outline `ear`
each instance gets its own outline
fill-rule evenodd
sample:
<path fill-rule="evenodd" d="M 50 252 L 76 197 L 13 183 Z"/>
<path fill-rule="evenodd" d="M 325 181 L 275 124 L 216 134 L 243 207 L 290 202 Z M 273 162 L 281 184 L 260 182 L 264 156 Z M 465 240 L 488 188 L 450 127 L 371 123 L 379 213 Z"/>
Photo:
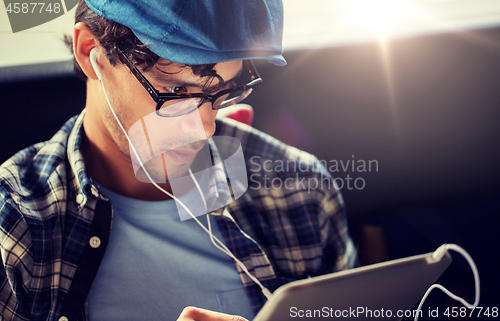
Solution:
<path fill-rule="evenodd" d="M 82 70 L 89 79 L 98 79 L 98 78 L 92 66 L 90 58 L 90 53 L 92 49 L 98 47 L 99 43 L 89 28 L 86 24 L 82 22 L 78 22 L 74 27 L 73 46 L 73 50 L 75 58 Z"/>

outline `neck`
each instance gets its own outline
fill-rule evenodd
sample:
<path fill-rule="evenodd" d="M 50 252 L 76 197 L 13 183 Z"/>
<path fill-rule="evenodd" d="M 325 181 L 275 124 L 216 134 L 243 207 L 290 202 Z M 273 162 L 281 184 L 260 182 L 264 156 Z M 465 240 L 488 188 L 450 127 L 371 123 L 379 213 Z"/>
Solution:
<path fill-rule="evenodd" d="M 102 118 L 97 115 L 94 109 L 87 109 L 83 124 L 85 134 L 82 143 L 82 151 L 84 158 L 86 167 L 92 179 L 109 190 L 128 197 L 136 199 L 153 201 L 166 200 L 171 199 L 170 197 L 159 190 L 151 183 L 143 183 L 136 178 L 130 158 L 121 151 L 105 127 L 101 120 Z M 171 193 L 171 189 L 169 183 L 159 184 L 162 188 Z"/>

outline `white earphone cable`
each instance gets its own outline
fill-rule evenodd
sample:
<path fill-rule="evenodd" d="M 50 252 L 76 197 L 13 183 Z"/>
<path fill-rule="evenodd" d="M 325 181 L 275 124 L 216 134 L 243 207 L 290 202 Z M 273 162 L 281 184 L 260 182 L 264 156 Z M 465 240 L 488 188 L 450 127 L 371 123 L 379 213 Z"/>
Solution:
<path fill-rule="evenodd" d="M 132 150 L 148 179 L 156 188 L 179 203 L 189 214 L 209 235 L 214 246 L 232 258 L 247 275 L 253 281 L 261 288 L 262 292 L 267 299 L 271 298 L 271 293 L 268 289 L 264 287 L 258 279 L 250 273 L 244 264 L 231 253 L 224 243 L 212 234 L 208 214 L 207 215 L 209 230 L 196 218 L 185 204 L 179 199 L 164 189 L 155 182 L 149 174 L 137 152 L 128 135 L 125 129 L 120 121 L 111 104 L 102 79 L 100 79 L 104 94 L 111 111 L 120 128 L 126 137 Z M 198 183 L 190 168 L 189 172 L 204 202 L 205 208 L 207 208 L 206 201 Z"/>
<path fill-rule="evenodd" d="M 474 308 L 478 306 L 480 298 L 480 282 L 478 270 L 476 265 L 470 254 L 461 247 L 455 244 L 445 244 L 444 246 L 446 250 L 451 250 L 455 251 L 459 253 L 466 259 L 470 266 L 472 270 L 474 278 L 475 288 L 475 300 L 473 304 L 468 303 L 462 298 L 452 293 L 446 288 L 439 284 L 434 284 L 430 286 L 422 298 L 416 311 L 414 320 L 417 321 L 422 307 L 424 302 L 430 293 L 433 289 L 437 288 L 441 290 L 451 298 L 461 303 L 465 306 L 469 308 Z"/>
<path fill-rule="evenodd" d="M 208 228 L 203 225 L 193 214 L 185 204 L 179 199 L 161 187 L 153 180 L 143 163 L 129 137 L 125 129 L 120 121 L 111 104 L 102 79 L 100 80 L 105 97 L 112 113 L 119 126 L 126 137 L 132 150 L 149 181 L 159 190 L 173 199 L 181 205 L 204 231 L 208 233 L 211 241 L 216 248 L 232 258 L 251 280 L 255 282 L 261 288 L 262 292 L 268 300 L 271 296 L 271 292 L 261 284 L 259 280 L 249 272 L 245 265 L 238 259 L 233 254 L 225 245 L 225 244 L 212 234 L 212 232 L 209 214 L 207 212 L 207 222 Z M 476 266 L 471 256 L 462 248 L 455 244 L 446 244 L 444 249 L 456 251 L 461 254 L 468 262 L 473 272 L 475 283 L 475 300 L 473 304 L 466 302 L 463 298 L 459 297 L 452 293 L 440 284 L 432 284 L 422 298 L 418 307 L 414 320 L 418 321 L 419 313 L 426 299 L 431 291 L 436 288 L 440 289 L 451 298 L 461 303 L 468 308 L 474 308 L 478 306 L 480 297 L 480 287 L 479 274 Z M 190 168 L 189 173 L 204 203 L 205 209 L 207 209 L 206 200 L 198 183 Z M 93 66 L 98 69 L 97 63 L 93 61 Z"/>

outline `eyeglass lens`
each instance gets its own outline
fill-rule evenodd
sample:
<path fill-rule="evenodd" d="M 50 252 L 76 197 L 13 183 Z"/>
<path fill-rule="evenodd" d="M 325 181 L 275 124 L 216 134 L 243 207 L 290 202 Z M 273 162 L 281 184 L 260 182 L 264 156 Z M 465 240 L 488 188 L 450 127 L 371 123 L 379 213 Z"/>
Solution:
<path fill-rule="evenodd" d="M 157 113 L 161 116 L 178 116 L 186 114 L 192 112 L 206 102 L 203 98 L 199 97 L 195 98 L 191 98 L 170 100 L 165 101 L 162 106 Z M 237 91 L 229 93 L 220 97 L 214 102 L 212 104 L 212 109 L 218 109 L 230 106 L 238 103 L 245 99 L 254 89 L 250 88 L 245 90 Z"/>

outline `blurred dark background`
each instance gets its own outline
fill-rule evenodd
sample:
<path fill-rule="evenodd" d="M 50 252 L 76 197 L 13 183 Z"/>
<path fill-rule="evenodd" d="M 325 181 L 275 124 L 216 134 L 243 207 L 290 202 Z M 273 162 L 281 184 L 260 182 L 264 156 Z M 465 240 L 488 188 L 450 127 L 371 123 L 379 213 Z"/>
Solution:
<path fill-rule="evenodd" d="M 482 280 L 481 307 L 499 307 L 500 297 L 496 292 L 500 284 L 498 250 L 498 230 L 500 219 L 500 109 L 500 28 L 493 28 L 466 32 L 431 35 L 390 41 L 385 46 L 375 43 L 286 53 L 287 67 L 278 67 L 259 61 L 257 67 L 265 84 L 245 101 L 255 108 L 254 126 L 285 142 L 310 152 L 328 164 L 355 161 L 356 166 L 362 162 L 376 161 L 378 169 L 373 165 L 370 173 L 351 168 L 331 173 L 345 184 L 342 189 L 352 233 L 360 251 L 362 265 L 434 251 L 442 243 L 456 243 L 466 249 L 476 261 Z M 465 260 L 453 253 L 455 261 L 439 281 L 453 291 L 466 297 L 468 302 L 474 302 L 473 276 Z M 460 306 L 435 289 L 425 306 Z"/>
<path fill-rule="evenodd" d="M 478 265 L 483 288 L 480 307 L 500 307 L 498 264 L 498 227 L 500 211 L 500 150 L 499 146 L 500 128 L 500 27 L 466 32 L 431 35 L 390 41 L 384 46 L 377 43 L 371 43 L 331 48 L 285 52 L 288 67 L 276 67 L 264 61 L 255 61 L 264 82 L 245 102 L 253 106 L 255 111 L 254 126 L 289 144 L 312 153 L 327 164 L 372 161 L 371 172 L 340 168 L 332 174 L 345 184 L 342 189 L 352 233 L 360 252 L 360 263 L 368 264 L 432 251 L 444 243 L 457 243 L 470 252 Z M 85 84 L 72 76 L 71 62 L 0 68 L 1 125 L 0 134 L 4 139 L 0 153 L 1 163 L 15 152 L 36 142 L 49 139 L 64 122 L 83 108 L 85 101 Z M 472 274 L 464 259 L 454 255 L 455 261 L 439 281 L 471 302 L 474 300 Z M 458 306 L 435 289 L 426 306 Z"/>

